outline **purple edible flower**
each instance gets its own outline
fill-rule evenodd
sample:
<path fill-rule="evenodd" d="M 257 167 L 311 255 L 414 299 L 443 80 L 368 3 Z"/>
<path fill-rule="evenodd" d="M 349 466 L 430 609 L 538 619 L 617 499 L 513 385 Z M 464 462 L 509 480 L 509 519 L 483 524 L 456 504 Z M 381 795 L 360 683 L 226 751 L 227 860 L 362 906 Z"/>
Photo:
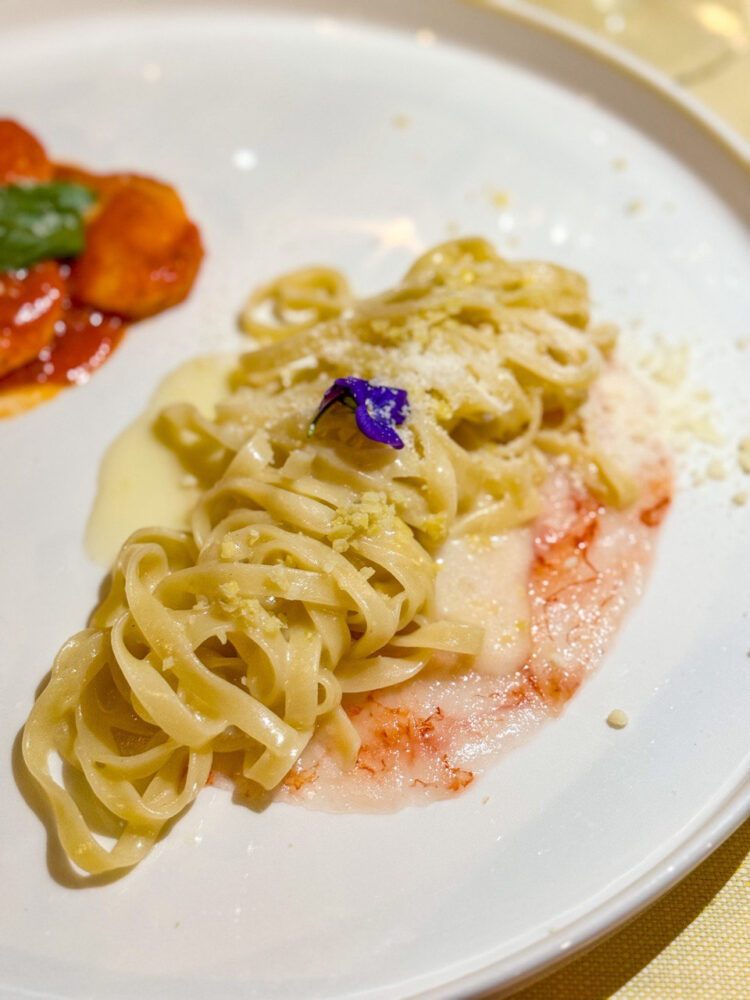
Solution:
<path fill-rule="evenodd" d="M 377 385 L 360 378 L 350 376 L 337 379 L 324 395 L 320 406 L 309 427 L 308 436 L 312 435 L 318 421 L 325 411 L 339 401 L 354 411 L 357 424 L 360 431 L 371 440 L 388 445 L 396 449 L 402 449 L 405 444 L 394 428 L 404 423 L 409 409 L 407 392 L 402 389 L 381 385 Z"/>

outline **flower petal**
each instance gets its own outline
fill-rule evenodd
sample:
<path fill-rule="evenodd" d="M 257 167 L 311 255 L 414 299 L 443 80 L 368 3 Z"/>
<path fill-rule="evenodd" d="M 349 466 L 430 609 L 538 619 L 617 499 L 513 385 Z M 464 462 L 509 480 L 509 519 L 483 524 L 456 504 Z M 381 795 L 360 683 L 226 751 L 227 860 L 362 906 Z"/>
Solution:
<path fill-rule="evenodd" d="M 313 433 L 318 420 L 326 410 L 336 402 L 341 402 L 354 410 L 358 427 L 363 434 L 372 440 L 399 449 L 405 445 L 395 428 L 404 422 L 409 409 L 408 396 L 406 391 L 400 388 L 374 384 L 366 380 L 353 376 L 336 379 L 324 395 L 320 406 L 308 430 L 308 437 Z"/>
<path fill-rule="evenodd" d="M 386 444 L 396 449 L 404 448 L 404 442 L 395 430 L 385 422 L 379 420 L 370 413 L 366 405 L 360 405 L 355 412 L 355 418 L 359 429 L 368 438 L 376 442 Z"/>

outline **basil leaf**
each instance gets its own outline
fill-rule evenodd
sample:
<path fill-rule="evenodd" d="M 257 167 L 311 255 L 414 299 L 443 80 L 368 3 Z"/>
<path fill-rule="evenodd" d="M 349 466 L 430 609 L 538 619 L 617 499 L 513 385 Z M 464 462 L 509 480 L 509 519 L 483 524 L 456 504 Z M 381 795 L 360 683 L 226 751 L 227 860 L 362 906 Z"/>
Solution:
<path fill-rule="evenodd" d="M 83 185 L 67 182 L 17 184 L 0 187 L 0 270 L 24 268 L 42 259 L 75 257 L 84 249 L 84 215 L 96 199 L 96 195 Z"/>

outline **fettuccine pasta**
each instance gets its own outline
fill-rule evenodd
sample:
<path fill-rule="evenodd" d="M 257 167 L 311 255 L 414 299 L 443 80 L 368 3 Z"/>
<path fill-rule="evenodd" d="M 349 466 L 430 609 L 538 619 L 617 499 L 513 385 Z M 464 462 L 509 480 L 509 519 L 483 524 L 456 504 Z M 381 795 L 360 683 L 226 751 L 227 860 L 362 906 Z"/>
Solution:
<path fill-rule="evenodd" d="M 358 736 L 342 705 L 343 695 L 391 687 L 411 678 L 442 653 L 469 664 L 483 641 L 480 627 L 438 618 L 434 606 L 436 556 L 444 540 L 460 534 L 485 537 L 529 522 L 539 510 L 539 489 L 553 461 L 566 461 L 602 501 L 623 507 L 634 499 L 636 485 L 592 440 L 580 410 L 615 341 L 613 328 L 590 324 L 586 283 L 578 274 L 547 263 L 504 261 L 484 239 L 463 239 L 436 247 L 418 260 L 399 285 L 372 299 L 355 299 L 343 275 L 320 267 L 296 272 L 258 289 L 247 304 L 240 323 L 261 345 L 243 356 L 233 377 L 234 390 L 208 420 L 187 402 L 164 410 L 158 428 L 204 489 L 187 532 L 145 528 L 126 540 L 113 569 L 109 591 L 85 630 L 65 643 L 24 729 L 23 750 L 27 765 L 50 799 L 63 847 L 76 865 L 91 874 L 131 866 L 146 856 L 164 827 L 196 798 L 222 754 L 240 755 L 243 777 L 270 791 L 283 781 L 316 731 L 325 732 L 346 768 L 357 759 Z M 355 376 L 373 386 L 394 386 L 408 393 L 408 415 L 399 430 L 401 449 L 365 437 L 347 406 L 332 406 L 310 425 L 332 383 Z"/>

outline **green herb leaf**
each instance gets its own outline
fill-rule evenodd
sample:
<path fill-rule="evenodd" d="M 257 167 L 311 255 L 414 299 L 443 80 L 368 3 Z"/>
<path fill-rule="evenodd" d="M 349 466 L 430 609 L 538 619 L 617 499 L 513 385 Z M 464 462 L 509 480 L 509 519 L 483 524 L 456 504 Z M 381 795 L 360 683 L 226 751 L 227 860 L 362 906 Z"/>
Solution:
<path fill-rule="evenodd" d="M 24 268 L 42 259 L 75 257 L 84 249 L 84 215 L 96 199 L 96 194 L 80 184 L 65 182 L 47 183 L 27 183 L 0 187 L 0 270 Z"/>

